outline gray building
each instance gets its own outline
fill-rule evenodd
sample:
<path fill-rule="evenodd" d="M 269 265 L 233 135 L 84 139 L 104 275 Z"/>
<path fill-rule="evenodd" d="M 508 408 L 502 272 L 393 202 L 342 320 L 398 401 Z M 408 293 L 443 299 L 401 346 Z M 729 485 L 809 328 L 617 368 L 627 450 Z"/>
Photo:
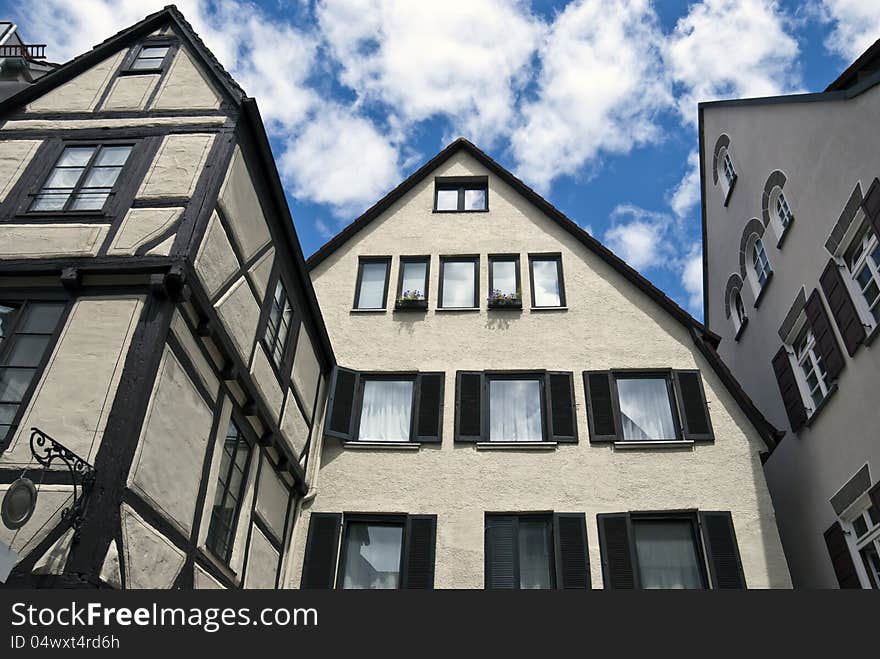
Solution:
<path fill-rule="evenodd" d="M 719 351 L 743 387 L 775 426 L 787 431 L 766 458 L 764 467 L 776 509 L 782 538 L 795 586 L 877 588 L 880 583 L 880 407 L 876 390 L 880 381 L 880 353 L 874 341 L 880 330 L 880 159 L 875 121 L 880 108 L 880 45 L 878 41 L 822 93 L 704 103 L 699 108 L 705 288 L 705 323 L 722 338 Z"/>
<path fill-rule="evenodd" d="M 55 69 L 59 65 L 46 61 L 46 44 L 32 44 L 24 41 L 16 24 L 8 21 L 0 21 L 0 101 L 4 100 Z"/>

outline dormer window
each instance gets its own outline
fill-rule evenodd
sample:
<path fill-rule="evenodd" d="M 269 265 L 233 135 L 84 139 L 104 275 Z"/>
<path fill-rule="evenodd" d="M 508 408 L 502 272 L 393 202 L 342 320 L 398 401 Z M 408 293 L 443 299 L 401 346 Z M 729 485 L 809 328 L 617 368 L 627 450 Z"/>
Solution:
<path fill-rule="evenodd" d="M 488 184 L 486 177 L 468 177 L 464 178 L 436 178 L 435 183 L 435 199 L 434 212 L 483 212 L 488 211 Z"/>

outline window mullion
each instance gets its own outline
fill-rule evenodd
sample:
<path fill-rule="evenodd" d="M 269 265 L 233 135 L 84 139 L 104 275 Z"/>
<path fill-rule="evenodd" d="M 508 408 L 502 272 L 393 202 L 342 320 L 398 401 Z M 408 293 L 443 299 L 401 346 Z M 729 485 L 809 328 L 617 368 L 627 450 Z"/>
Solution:
<path fill-rule="evenodd" d="M 97 145 L 94 151 L 89 159 L 66 201 L 63 211 L 69 211 L 72 205 L 83 188 L 85 180 L 87 179 L 98 156 L 101 150 L 101 145 Z"/>

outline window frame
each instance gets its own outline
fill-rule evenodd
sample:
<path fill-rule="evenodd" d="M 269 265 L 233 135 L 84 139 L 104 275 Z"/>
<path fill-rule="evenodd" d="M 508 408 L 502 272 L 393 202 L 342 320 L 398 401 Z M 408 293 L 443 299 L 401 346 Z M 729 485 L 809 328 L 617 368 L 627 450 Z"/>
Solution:
<path fill-rule="evenodd" d="M 551 440 L 550 434 L 551 430 L 550 425 L 551 421 L 548 417 L 549 409 L 548 398 L 550 394 L 548 378 L 549 372 L 544 370 L 499 371 L 486 370 L 484 374 L 484 395 L 485 405 L 481 413 L 484 418 L 480 421 L 485 429 L 485 442 L 498 443 L 521 443 L 526 444 L 537 441 L 546 442 Z M 540 390 L 539 394 L 541 409 L 541 440 L 491 440 L 491 381 L 520 381 L 522 380 L 533 380 L 539 383 Z"/>
<path fill-rule="evenodd" d="M 344 572 L 347 556 L 347 542 L 350 524 L 367 524 L 377 526 L 401 527 L 400 563 L 398 570 L 398 590 L 402 590 L 408 539 L 407 528 L 407 521 L 408 515 L 397 513 L 343 513 L 341 523 L 340 542 L 336 565 L 334 590 L 344 590 Z"/>
<path fill-rule="evenodd" d="M 490 573 L 488 537 L 487 533 L 489 520 L 493 518 L 511 517 L 515 519 L 515 533 L 516 537 L 514 546 L 516 557 L 514 561 L 515 575 L 517 586 L 516 590 L 522 590 L 521 577 L 521 563 L 519 553 L 519 526 L 522 518 L 544 521 L 547 525 L 547 530 L 550 542 L 549 563 L 549 571 L 551 582 L 549 589 L 540 589 L 553 591 L 558 589 L 556 532 L 556 517 L 552 511 L 538 511 L 496 512 L 484 512 L 484 590 L 489 588 Z"/>
<path fill-rule="evenodd" d="M 684 441 L 684 433 L 679 411 L 674 381 L 674 373 L 672 369 L 611 369 L 611 382 L 612 404 L 616 423 L 619 429 L 619 438 L 615 441 L 623 443 L 640 442 L 659 442 Z M 623 433 L 622 417 L 620 407 L 618 383 L 618 379 L 662 379 L 666 384 L 671 415 L 676 436 L 672 438 L 637 440 L 624 438 Z"/>
<path fill-rule="evenodd" d="M 422 255 L 418 256 L 399 256 L 398 272 L 395 301 L 395 309 L 398 310 L 403 308 L 414 309 L 427 309 L 430 284 L 430 271 L 431 259 L 430 255 Z M 402 300 L 404 275 L 406 264 L 425 263 L 425 275 L 423 285 L 423 300 L 416 300 L 406 301 L 406 304 L 401 304 Z M 420 301 L 424 304 L 415 304 Z"/>
<path fill-rule="evenodd" d="M 265 321 L 262 325 L 262 331 L 260 337 L 260 342 L 272 367 L 283 384 L 286 380 L 282 375 L 286 370 L 290 348 L 293 341 L 291 337 L 297 334 L 298 324 L 299 319 L 288 292 L 288 288 L 279 270 L 275 276 L 271 277 L 266 291 L 265 308 Z M 273 345 L 267 340 L 267 335 L 272 324 L 271 315 L 275 300 L 275 292 L 280 284 L 287 304 L 290 308 L 290 319 L 280 352 L 279 360 L 276 364 L 274 356 L 274 349 L 277 345 Z M 278 338 L 284 311 L 282 307 L 278 328 L 273 329 L 276 343 Z"/>
<path fill-rule="evenodd" d="M 772 226 L 777 237 L 777 248 L 781 247 L 785 237 L 795 220 L 795 217 L 788 197 L 785 193 L 782 186 L 776 185 L 772 189 L 768 198 L 768 215 Z M 788 211 L 785 220 L 780 213 L 782 211 Z"/>
<path fill-rule="evenodd" d="M 862 588 L 875 589 L 880 589 L 880 573 L 867 564 L 866 553 L 875 552 L 880 558 L 880 509 L 875 508 L 867 493 L 860 497 L 839 517 L 843 529 L 851 534 L 852 544 L 848 547 Z M 857 519 L 862 519 L 866 526 L 866 532 L 860 535 L 854 526 Z M 875 510 L 878 521 L 874 522 L 871 509 Z"/>
<path fill-rule="evenodd" d="M 392 262 L 392 256 L 359 256 L 356 283 L 352 311 L 359 312 L 368 312 L 381 313 L 387 311 L 388 293 L 389 289 L 390 273 Z M 382 305 L 381 307 L 375 307 L 359 308 L 364 266 L 377 263 L 383 263 L 385 266 L 385 272 Z"/>
<path fill-rule="evenodd" d="M 168 70 L 170 64 L 179 49 L 179 40 L 168 37 L 154 39 L 144 41 L 132 48 L 126 57 L 124 64 L 120 69 L 118 75 L 123 76 L 161 74 Z M 133 68 L 134 64 L 139 58 L 145 48 L 165 47 L 169 48 L 163 57 L 161 64 L 157 67 L 146 69 L 139 69 Z"/>
<path fill-rule="evenodd" d="M 351 442 L 362 442 L 366 443 L 385 442 L 402 445 L 420 444 L 417 438 L 417 426 L 419 391 L 417 391 L 419 371 L 392 372 L 384 371 L 380 372 L 359 372 L 353 404 L 351 436 Z M 405 440 L 384 440 L 360 439 L 360 433 L 361 419 L 363 411 L 363 403 L 364 389 L 366 381 L 382 381 L 401 382 L 406 381 L 412 383 L 412 393 L 410 405 L 410 417 L 409 438 Z"/>
<path fill-rule="evenodd" d="M 438 298 L 437 310 L 464 311 L 479 311 L 481 307 L 480 302 L 480 265 L 481 259 L 480 255 L 454 255 L 450 256 L 440 256 L 439 267 Z M 447 307 L 443 305 L 443 295 L 444 287 L 445 267 L 447 263 L 463 263 L 472 263 L 474 270 L 474 283 L 473 306 L 465 307 Z"/>
<path fill-rule="evenodd" d="M 680 522 L 684 521 L 689 522 L 700 574 L 701 584 L 700 590 L 712 590 L 713 588 L 710 583 L 708 565 L 708 555 L 702 533 L 698 512 L 689 510 L 677 511 L 635 511 L 627 514 L 627 522 L 631 546 L 631 552 L 633 559 L 633 572 L 638 575 L 639 585 L 638 590 L 645 590 L 642 586 L 639 559 L 634 528 L 637 523 L 644 521 L 652 522 L 661 521 Z"/>
<path fill-rule="evenodd" d="M 564 280 L 564 273 L 561 253 L 557 252 L 549 253 L 530 253 L 528 256 L 529 262 L 529 266 L 531 305 L 531 310 L 553 309 L 567 309 L 567 303 Z M 535 297 L 535 286 L 534 261 L 549 261 L 555 259 L 556 265 L 560 301 L 559 305 L 553 306 L 537 305 Z"/>
<path fill-rule="evenodd" d="M 16 295 L 10 290 L 11 294 L 0 299 L 0 303 L 18 306 L 8 335 L 0 344 L 0 365 L 4 362 L 16 341 L 10 341 L 9 337 L 14 336 L 24 317 L 24 311 L 29 304 L 38 303 L 59 303 L 63 306 L 56 325 L 45 348 L 44 353 L 35 369 L 34 376 L 23 394 L 6 436 L 0 436 L 0 455 L 8 449 L 20 426 L 22 420 L 32 400 L 34 394 L 43 376 L 60 339 L 62 333 L 67 324 L 71 310 L 73 306 L 69 297 L 63 294 L 54 295 L 50 294 L 35 296 L 31 294 L 23 295 Z M 0 372 L 6 367 L 0 366 Z"/>
<path fill-rule="evenodd" d="M 749 320 L 748 316 L 745 310 L 745 304 L 742 296 L 742 292 L 741 288 L 734 288 L 731 292 L 731 298 L 730 302 L 731 312 L 731 317 L 733 321 L 735 331 L 734 340 L 737 341 L 740 339 L 748 324 Z"/>
<path fill-rule="evenodd" d="M 489 202 L 488 176 L 474 176 L 470 177 L 434 177 L 433 213 L 485 213 L 490 211 Z M 465 209 L 465 190 L 483 190 L 485 194 L 485 209 Z M 438 209 L 439 190 L 458 190 L 457 209 Z"/>
<path fill-rule="evenodd" d="M 522 303 L 521 258 L 519 253 L 504 253 L 500 254 L 488 254 L 488 286 L 487 305 L 489 309 L 503 309 L 507 308 L 522 309 Z M 493 268 L 496 263 L 510 263 L 514 263 L 515 269 L 515 284 L 517 291 L 517 300 L 499 301 L 493 301 L 491 296 L 494 290 L 494 275 Z"/>
<path fill-rule="evenodd" d="M 738 179 L 737 169 L 730 153 L 730 145 L 728 144 L 719 148 L 719 155 L 718 159 L 721 171 L 718 179 L 722 184 L 723 198 L 722 203 L 725 207 L 728 205 L 730 197 Z M 729 166 L 732 177 L 728 177 L 728 166 Z"/>
<path fill-rule="evenodd" d="M 867 220 L 863 219 L 861 224 L 852 237 L 846 244 L 839 257 L 848 275 L 844 279 L 861 321 L 867 328 L 868 333 L 880 326 L 880 294 L 874 301 L 873 306 L 869 304 L 864 292 L 870 285 L 862 287 L 857 278 L 857 274 L 867 267 L 874 284 L 880 289 L 880 263 L 874 260 L 872 255 L 874 251 L 880 249 L 880 240 Z M 849 252 L 861 237 L 862 249 L 859 257 L 850 264 Z M 878 317 L 874 316 L 873 310 L 878 311 Z"/>
<path fill-rule="evenodd" d="M 805 311 L 800 314 L 784 344 L 788 355 L 802 401 L 807 414 L 808 422 L 822 407 L 833 391 L 833 383 L 828 381 L 827 369 L 822 360 L 822 355 L 817 352 L 816 340 Z M 821 400 L 817 402 L 813 399 L 807 376 L 801 364 L 808 360 L 817 378 L 818 389 L 822 394 Z M 798 355 L 797 344 L 804 331 L 808 334 L 803 354 Z"/>

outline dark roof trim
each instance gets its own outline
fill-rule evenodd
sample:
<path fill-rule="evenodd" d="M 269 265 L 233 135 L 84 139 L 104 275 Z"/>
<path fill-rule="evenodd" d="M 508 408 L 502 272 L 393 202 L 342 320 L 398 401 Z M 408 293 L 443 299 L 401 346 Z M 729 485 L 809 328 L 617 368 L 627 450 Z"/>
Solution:
<path fill-rule="evenodd" d="M 717 343 L 720 339 L 649 281 L 545 199 L 465 138 L 458 138 L 428 161 L 383 198 L 316 251 L 307 261 L 307 268 L 313 269 L 381 214 L 439 166 L 460 150 L 466 151 L 494 174 L 504 181 L 598 256 L 687 327 L 693 327 L 708 337 L 710 341 Z"/>
<path fill-rule="evenodd" d="M 4 116 L 79 75 L 99 62 L 132 43 L 170 22 L 180 37 L 197 57 L 201 60 L 201 64 L 211 73 L 223 93 L 235 104 L 240 104 L 245 96 L 244 92 L 234 81 L 204 44 L 197 34 L 174 5 L 169 5 L 161 10 L 149 15 L 134 25 L 121 31 L 97 45 L 91 50 L 78 56 L 42 77 L 38 81 L 10 97 L 0 102 L 0 117 Z"/>
<path fill-rule="evenodd" d="M 272 199 L 287 240 L 287 245 L 293 256 L 293 264 L 311 312 L 310 316 L 314 328 L 317 332 L 321 350 L 325 358 L 324 363 L 327 370 L 332 369 L 336 362 L 332 347 L 298 237 L 285 195 L 283 186 L 278 173 L 268 137 L 255 99 L 248 97 L 242 101 L 242 117 L 251 133 L 261 160 L 260 164 L 272 194 Z"/>
<path fill-rule="evenodd" d="M 880 55 L 880 38 L 869 47 L 842 73 L 833 82 L 829 84 L 825 91 L 834 91 L 844 89 L 850 85 L 854 79 L 857 79 L 863 68 Z"/>

